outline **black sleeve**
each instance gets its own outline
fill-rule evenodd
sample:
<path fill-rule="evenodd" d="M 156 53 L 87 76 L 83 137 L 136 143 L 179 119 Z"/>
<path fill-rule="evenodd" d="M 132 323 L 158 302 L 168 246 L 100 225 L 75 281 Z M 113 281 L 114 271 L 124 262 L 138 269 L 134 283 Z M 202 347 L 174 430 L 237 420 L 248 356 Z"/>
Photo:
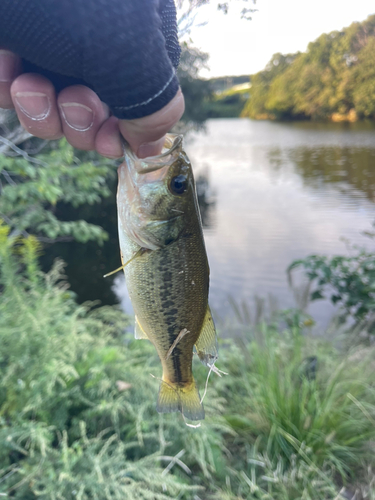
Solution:
<path fill-rule="evenodd" d="M 169 103 L 178 90 L 178 82 L 175 72 L 179 61 L 180 49 L 177 38 L 176 10 L 173 0 L 0 0 L 0 46 L 16 53 L 24 59 L 24 70 L 41 72 L 53 80 L 58 89 L 69 84 L 78 82 L 90 86 L 111 109 L 118 118 L 129 119 L 138 118 L 154 113 Z"/>

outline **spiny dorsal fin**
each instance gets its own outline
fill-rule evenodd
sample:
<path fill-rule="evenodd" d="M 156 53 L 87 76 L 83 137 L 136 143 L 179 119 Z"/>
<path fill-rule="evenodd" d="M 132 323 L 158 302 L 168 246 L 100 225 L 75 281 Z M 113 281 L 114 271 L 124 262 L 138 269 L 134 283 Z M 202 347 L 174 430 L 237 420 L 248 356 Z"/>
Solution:
<path fill-rule="evenodd" d="M 135 316 L 135 328 L 134 335 L 135 339 L 148 339 L 148 337 L 146 333 L 143 329 L 138 320 L 137 316 Z"/>
<path fill-rule="evenodd" d="M 213 320 L 209 306 L 207 306 L 207 309 L 200 334 L 195 344 L 195 347 L 198 355 L 203 364 L 210 367 L 214 364 L 218 357 L 218 349 L 215 326 Z"/>

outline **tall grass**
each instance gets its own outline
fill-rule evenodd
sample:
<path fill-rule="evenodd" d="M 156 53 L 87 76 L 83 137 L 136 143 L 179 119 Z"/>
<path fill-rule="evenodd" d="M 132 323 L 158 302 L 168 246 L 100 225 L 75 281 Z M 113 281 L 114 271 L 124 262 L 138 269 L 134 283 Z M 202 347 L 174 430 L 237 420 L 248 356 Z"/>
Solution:
<path fill-rule="evenodd" d="M 232 432 L 220 415 L 221 399 L 211 390 L 210 404 L 205 405 L 210 425 L 199 431 L 186 427 L 179 416 L 159 416 L 154 408 L 159 384 L 150 374 L 160 377 L 160 364 L 149 342 L 134 341 L 124 332 L 129 322 L 120 310 L 110 307 L 93 309 L 89 303 L 79 306 L 75 303 L 62 276 L 62 264 L 57 262 L 49 274 L 44 275 L 37 269 L 36 260 L 38 245 L 33 238 L 22 240 L 10 238 L 6 226 L 0 226 L 0 285 L 2 289 L 0 299 L 0 492 L 13 498 L 79 499 L 191 498 L 191 493 L 202 489 L 190 478 L 196 473 L 207 479 L 223 467 L 223 432 Z M 184 462 L 172 458 L 184 449 Z M 173 466 L 171 473 L 162 473 L 171 461 Z"/>
<path fill-rule="evenodd" d="M 38 244 L 32 237 L 25 240 L 10 237 L 7 226 L 0 225 L 0 495 L 23 500 L 128 499 L 233 500 L 237 499 L 311 500 L 348 498 L 347 492 L 356 492 L 356 499 L 374 499 L 375 385 L 374 348 L 369 347 L 341 352 L 330 343 L 303 336 L 297 312 L 286 314 L 285 330 L 274 324 L 245 325 L 242 339 L 221 344 L 219 366 L 230 374 L 220 378 L 212 373 L 205 400 L 206 419 L 198 430 L 187 427 L 179 414 L 158 415 L 155 406 L 161 368 L 154 350 L 148 341 L 135 341 L 127 332 L 130 320 L 116 307 L 96 307 L 92 304 L 77 305 L 63 277 L 63 265 L 58 261 L 48 274 L 41 273 L 37 264 Z M 207 369 L 197 362 L 194 367 L 199 385 L 203 389 L 207 375 Z"/>
<path fill-rule="evenodd" d="M 238 477 L 242 484 L 255 484 L 254 480 L 248 481 L 244 474 L 248 473 L 250 477 L 263 477 L 263 483 L 278 484 L 288 484 L 288 475 L 302 479 L 294 484 L 295 493 L 283 493 L 280 488 L 275 498 L 300 498 L 302 485 L 311 476 L 324 488 L 333 491 L 340 485 L 355 483 L 365 463 L 373 463 L 375 436 L 375 366 L 373 349 L 364 349 L 340 353 L 327 342 L 305 338 L 293 328 L 280 333 L 271 326 L 261 325 L 253 338 L 230 350 L 228 363 L 231 367 L 231 378 L 221 379 L 216 385 L 227 396 L 229 409 L 225 417 L 237 434 L 231 445 L 236 447 L 240 465 L 248 464 Z M 322 493 L 313 495 L 306 490 L 304 498 L 322 498 Z M 271 475 L 272 463 L 275 468 Z"/>

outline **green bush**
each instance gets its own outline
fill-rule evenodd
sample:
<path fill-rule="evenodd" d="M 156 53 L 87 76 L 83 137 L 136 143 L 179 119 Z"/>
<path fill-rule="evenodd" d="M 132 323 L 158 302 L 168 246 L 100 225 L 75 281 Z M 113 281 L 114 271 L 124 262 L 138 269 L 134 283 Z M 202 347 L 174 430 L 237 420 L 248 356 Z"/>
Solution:
<path fill-rule="evenodd" d="M 76 152 L 64 139 L 58 142 L 52 143 L 51 149 L 34 157 L 30 156 L 24 151 L 17 148 L 20 157 L 16 157 L 0 155 L 0 179 L 5 180 L 1 190 L 0 205 L 0 215 L 14 230 L 25 235 L 27 231 L 37 235 L 41 241 L 50 242 L 73 239 L 83 243 L 94 239 L 100 244 L 108 238 L 106 231 L 99 226 L 88 223 L 84 220 L 63 220 L 56 214 L 59 204 L 70 205 L 75 208 L 87 204 L 91 205 L 100 202 L 102 198 L 110 195 L 107 181 L 115 176 L 115 170 L 111 161 L 103 158 L 99 161 L 89 153 Z M 76 157 L 80 154 L 81 158 Z"/>
<path fill-rule="evenodd" d="M 130 321 L 115 307 L 91 308 L 89 304 L 76 305 L 63 279 L 61 262 L 57 262 L 49 274 L 44 275 L 37 269 L 36 258 L 39 245 L 35 238 L 20 239 L 9 237 L 9 229 L 3 224 L 0 228 L 0 285 L 2 289 L 0 304 L 0 490 L 16 498 L 74 499 L 123 499 L 190 498 L 188 492 L 199 490 L 186 474 L 162 474 L 163 469 L 177 453 L 186 450 L 183 467 L 207 478 L 222 466 L 222 429 L 231 431 L 219 415 L 220 404 L 211 394 L 206 406 L 210 425 L 203 434 L 186 427 L 179 416 L 159 416 L 155 409 L 159 382 L 149 375 L 160 376 L 160 364 L 151 345 L 147 342 L 132 341 L 124 332 Z"/>
<path fill-rule="evenodd" d="M 343 318 L 354 318 L 357 324 L 365 327 L 372 334 L 375 330 L 375 253 L 359 247 L 352 247 L 352 255 L 346 256 L 339 255 L 331 257 L 320 255 L 312 255 L 300 260 L 295 261 L 287 268 L 291 280 L 291 271 L 296 268 L 302 267 L 313 287 L 310 300 L 317 300 L 325 298 L 329 298 L 333 304 L 339 305 Z M 371 233 L 366 233 L 373 238 Z"/>

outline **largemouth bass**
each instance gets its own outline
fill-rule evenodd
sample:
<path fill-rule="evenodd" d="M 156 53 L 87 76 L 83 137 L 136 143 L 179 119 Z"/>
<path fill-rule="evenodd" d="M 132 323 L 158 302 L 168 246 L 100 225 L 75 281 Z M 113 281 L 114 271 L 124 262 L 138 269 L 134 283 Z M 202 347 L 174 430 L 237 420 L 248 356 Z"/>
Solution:
<path fill-rule="evenodd" d="M 200 360 L 209 367 L 213 366 L 217 358 L 217 344 L 215 328 L 208 304 L 209 270 L 193 174 L 190 162 L 182 146 L 182 136 L 168 134 L 162 154 L 142 160 L 137 158 L 129 148 L 125 147 L 125 160 L 118 170 L 119 181 L 117 197 L 120 250 L 128 290 L 135 313 L 135 338 L 148 338 L 156 349 L 161 361 L 163 373 L 156 409 L 161 413 L 180 411 L 187 419 L 200 420 L 205 416 L 195 380 L 192 373 L 192 362 L 194 345 Z"/>

